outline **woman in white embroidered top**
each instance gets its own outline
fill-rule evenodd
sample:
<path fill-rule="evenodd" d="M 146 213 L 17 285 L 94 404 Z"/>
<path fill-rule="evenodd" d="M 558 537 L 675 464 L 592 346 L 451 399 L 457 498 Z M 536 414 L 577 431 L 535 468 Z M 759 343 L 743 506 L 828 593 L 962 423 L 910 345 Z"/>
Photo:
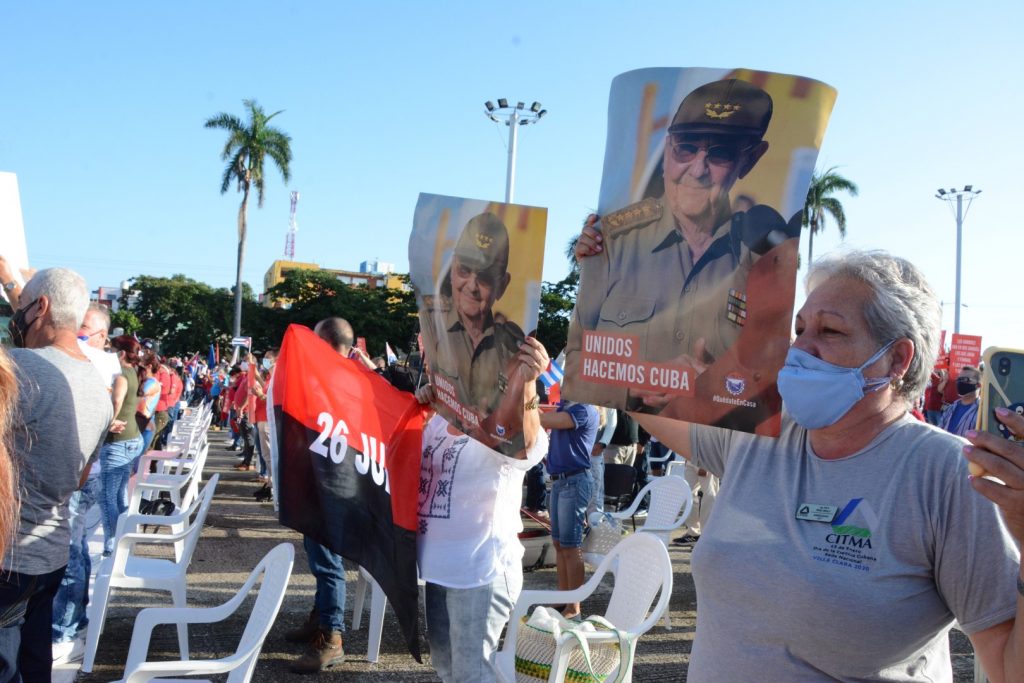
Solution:
<path fill-rule="evenodd" d="M 911 262 L 879 252 L 857 252 L 814 264 L 807 278 L 808 298 L 796 317 L 796 336 L 778 380 L 785 410 L 779 439 L 637 415 L 644 428 L 674 450 L 722 478 L 716 507 L 691 557 L 698 604 L 696 633 L 687 678 L 692 681 L 815 680 L 952 681 L 947 634 L 955 619 L 967 633 L 990 681 L 1024 682 L 1024 593 L 1018 548 L 1024 537 L 1024 447 L 972 431 L 965 441 L 909 416 L 908 405 L 922 393 L 937 355 L 941 309 L 935 293 Z M 577 247 L 578 258 L 599 252 L 600 237 L 588 226 Z M 996 417 L 1024 437 L 1024 418 L 997 409 Z M 968 475 L 968 462 L 979 465 L 1001 481 Z"/>
<path fill-rule="evenodd" d="M 490 659 L 522 586 L 522 547 L 517 534 L 523 529 L 520 513 L 524 473 L 539 462 L 547 453 L 547 436 L 540 427 L 535 381 L 548 365 L 548 354 L 536 339 L 528 338 L 521 344 L 516 377 L 510 380 L 523 382 L 525 406 L 523 429 L 526 448 L 512 457 L 500 454 L 451 426 L 435 414 L 424 429 L 419 498 L 418 559 L 420 575 L 426 582 L 426 617 L 432 664 L 443 682 L 470 683 L 495 681 Z M 433 391 L 428 385 L 416 393 L 421 403 L 433 403 Z"/>

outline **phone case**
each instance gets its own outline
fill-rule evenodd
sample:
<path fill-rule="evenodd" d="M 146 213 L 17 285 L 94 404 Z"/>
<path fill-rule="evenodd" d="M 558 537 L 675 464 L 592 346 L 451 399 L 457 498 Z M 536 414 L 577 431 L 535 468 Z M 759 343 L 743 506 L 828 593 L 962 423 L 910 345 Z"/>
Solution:
<path fill-rule="evenodd" d="M 978 416 L 980 431 L 985 431 L 1013 440 L 1017 440 L 996 417 L 994 412 L 996 408 L 1006 407 L 1024 416 L 1024 351 L 997 347 L 990 347 L 983 353 L 984 367 Z"/>

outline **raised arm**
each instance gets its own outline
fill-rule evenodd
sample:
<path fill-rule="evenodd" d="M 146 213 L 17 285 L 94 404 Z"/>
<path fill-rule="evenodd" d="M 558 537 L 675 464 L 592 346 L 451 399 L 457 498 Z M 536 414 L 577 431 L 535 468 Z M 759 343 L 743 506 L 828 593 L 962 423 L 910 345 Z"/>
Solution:
<path fill-rule="evenodd" d="M 972 445 L 965 446 L 964 452 L 972 467 L 972 473 L 980 468 L 1000 481 L 976 476 L 972 478 L 972 486 L 977 492 L 999 506 L 1007 527 L 1019 546 L 1024 540 L 1024 446 L 987 433 L 976 433 L 972 431 L 967 436 Z M 1016 614 L 1014 618 L 973 634 L 970 639 L 988 677 L 993 683 L 1024 681 L 1024 573 L 1019 569 L 1017 580 L 1018 593 Z M 996 408 L 996 416 L 1018 438 L 1024 438 L 1024 417 L 1004 408 Z M 977 590 L 990 590 L 989 586 L 979 586 Z"/>
<path fill-rule="evenodd" d="M 647 414 L 630 412 L 630 415 L 639 423 L 641 427 L 671 450 L 688 460 L 691 459 L 690 423 Z"/>

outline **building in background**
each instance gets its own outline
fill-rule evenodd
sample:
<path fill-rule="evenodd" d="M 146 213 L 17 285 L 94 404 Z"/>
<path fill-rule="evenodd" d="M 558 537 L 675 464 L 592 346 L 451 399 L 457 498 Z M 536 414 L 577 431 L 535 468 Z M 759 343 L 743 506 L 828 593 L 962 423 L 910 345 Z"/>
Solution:
<path fill-rule="evenodd" d="M 378 261 L 365 261 L 360 264 L 360 272 L 322 267 L 319 264 L 280 260 L 273 262 L 264 277 L 264 285 L 261 300 L 265 307 L 287 307 L 287 302 L 273 299 L 268 293 L 271 288 L 284 281 L 290 273 L 299 270 L 324 271 L 334 275 L 337 280 L 349 286 L 366 286 L 372 288 L 403 289 L 408 288 L 401 277 L 393 273 L 394 264 Z M 366 270 L 371 266 L 375 268 L 386 267 L 388 270 Z"/>
<path fill-rule="evenodd" d="M 374 260 L 361 262 L 359 268 L 359 273 L 374 274 L 392 274 L 395 267 L 393 263 L 386 262 L 375 258 Z"/>

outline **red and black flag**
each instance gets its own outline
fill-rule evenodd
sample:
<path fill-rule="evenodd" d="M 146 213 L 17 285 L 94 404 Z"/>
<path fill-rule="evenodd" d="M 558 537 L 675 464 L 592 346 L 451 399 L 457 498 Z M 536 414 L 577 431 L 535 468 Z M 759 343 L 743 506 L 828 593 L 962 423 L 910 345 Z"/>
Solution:
<path fill-rule="evenodd" d="M 394 609 L 411 655 L 420 661 L 416 559 L 417 490 L 419 477 L 423 414 L 414 397 L 391 386 L 385 379 L 354 361 L 343 357 L 306 327 L 292 324 L 287 330 L 275 368 L 272 392 L 272 425 L 276 462 L 274 470 L 281 523 L 306 535 L 366 569 L 380 585 Z"/>

